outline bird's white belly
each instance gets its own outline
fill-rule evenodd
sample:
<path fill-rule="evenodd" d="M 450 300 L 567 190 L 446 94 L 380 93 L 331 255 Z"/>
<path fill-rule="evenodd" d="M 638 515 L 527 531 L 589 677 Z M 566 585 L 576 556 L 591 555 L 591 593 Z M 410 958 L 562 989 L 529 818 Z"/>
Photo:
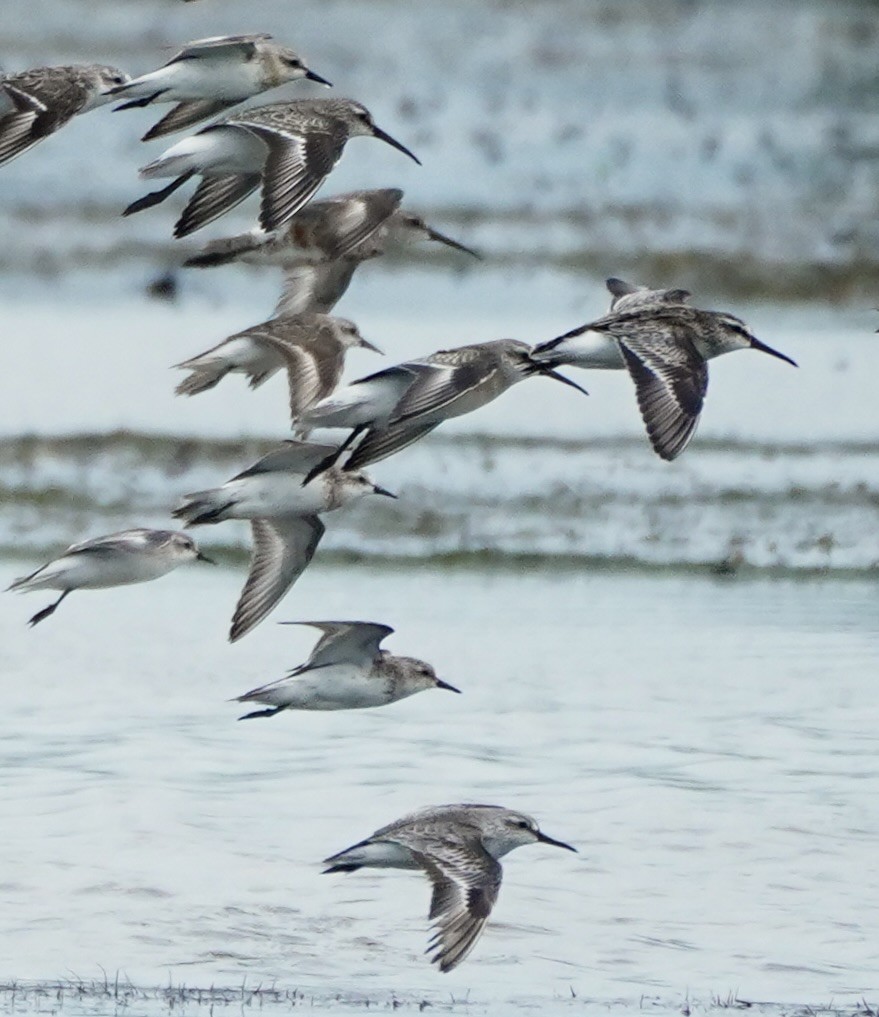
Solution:
<path fill-rule="evenodd" d="M 156 85 L 170 89 L 162 98 L 169 101 L 189 100 L 203 98 L 213 98 L 235 100 L 247 97 L 260 91 L 256 65 L 243 63 L 236 59 L 224 60 L 183 60 L 161 69 L 152 76 Z"/>
<path fill-rule="evenodd" d="M 307 416 L 308 422 L 316 426 L 329 427 L 352 427 L 386 419 L 390 416 L 411 381 L 390 377 L 345 387 L 318 403 L 309 410 Z"/>
<path fill-rule="evenodd" d="M 141 175 L 145 178 L 175 176 L 190 171 L 206 176 L 221 176 L 235 174 L 261 173 L 267 154 L 266 145 L 254 135 L 243 129 L 222 126 L 208 129 L 184 139 L 172 146 L 155 161 L 141 170 Z"/>
<path fill-rule="evenodd" d="M 334 666 L 315 669 L 293 678 L 272 690 L 267 690 L 266 702 L 283 707 L 306 710 L 332 710 L 369 708 L 383 705 L 390 701 L 385 682 L 380 679 L 369 679 L 367 670 L 351 666 Z"/>
<path fill-rule="evenodd" d="M 259 373 L 273 368 L 277 370 L 283 366 L 283 360 L 281 356 L 265 346 L 257 344 L 248 338 L 238 338 L 225 343 L 214 351 L 200 359 L 205 363 L 224 363 L 229 370 L 242 373 Z"/>
<path fill-rule="evenodd" d="M 392 841 L 377 840 L 351 849 L 335 861 L 342 862 L 348 862 L 365 866 L 378 868 L 385 867 L 407 869 L 417 869 L 421 867 L 414 859 L 410 849 Z"/>
<path fill-rule="evenodd" d="M 326 511 L 327 501 L 323 477 L 318 477 L 304 487 L 302 486 L 303 474 L 281 473 L 267 473 L 232 481 L 223 487 L 235 502 L 228 512 L 228 517 L 244 519 L 310 515 Z"/>
<path fill-rule="evenodd" d="M 50 566 L 39 577 L 47 587 L 59 589 L 99 589 L 148 581 L 164 575 L 174 567 L 175 562 L 170 558 L 132 554 L 108 556 L 93 556 L 86 553 L 64 557 Z"/>

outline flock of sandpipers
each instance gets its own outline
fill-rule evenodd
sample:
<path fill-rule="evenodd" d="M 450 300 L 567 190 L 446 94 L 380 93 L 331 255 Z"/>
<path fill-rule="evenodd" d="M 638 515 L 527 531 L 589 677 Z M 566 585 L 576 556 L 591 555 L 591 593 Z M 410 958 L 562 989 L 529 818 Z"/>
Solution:
<path fill-rule="evenodd" d="M 330 315 L 361 262 L 381 255 L 389 245 L 427 239 L 476 255 L 402 207 L 400 189 L 359 191 L 308 203 L 330 174 L 351 137 L 379 138 L 418 162 L 409 150 L 377 126 L 366 107 L 348 99 L 304 99 L 227 111 L 261 92 L 301 78 L 329 84 L 298 56 L 266 35 L 220 36 L 188 43 L 162 67 L 134 78 L 114 68 L 100 65 L 43 67 L 0 77 L 0 165 L 24 153 L 80 113 L 119 100 L 118 109 L 172 103 L 172 108 L 144 137 L 149 141 L 209 121 L 140 170 L 144 178 L 172 178 L 171 183 L 129 205 L 126 215 L 154 206 L 195 177 L 200 181 L 173 230 L 184 238 L 260 190 L 259 225 L 246 235 L 211 242 L 186 264 L 204 267 L 233 261 L 283 267 L 285 287 L 274 316 L 177 365 L 189 372 L 176 391 L 191 396 L 216 386 L 228 373 L 243 373 L 254 388 L 280 370 L 287 371 L 291 421 L 297 435 L 221 486 L 187 495 L 172 514 L 190 527 L 240 518 L 251 522 L 253 546 L 249 573 L 232 619 L 229 640 L 240 640 L 268 615 L 310 563 L 326 527 L 321 516 L 367 495 L 390 495 L 362 469 L 398 452 L 451 418 L 476 410 L 528 376 L 545 376 L 584 391 L 556 368 L 628 369 L 651 445 L 667 461 L 681 454 L 696 430 L 708 382 L 707 360 L 735 349 L 756 349 L 794 363 L 756 338 L 737 316 L 691 307 L 685 289 L 653 290 L 610 279 L 611 307 L 606 315 L 536 347 L 508 338 L 433 352 L 339 387 L 347 349 L 357 345 L 377 351 L 352 322 Z M 459 804 L 426 808 L 376 831 L 372 836 L 329 858 L 327 872 L 352 872 L 364 866 L 421 869 L 433 882 L 430 918 L 436 930 L 427 950 L 441 971 L 451 970 L 465 958 L 479 938 L 496 900 L 503 874 L 498 859 L 515 847 L 538 841 L 576 850 L 542 833 L 533 818 L 499 806 Z M 273 716 L 287 709 L 332 710 L 381 706 L 433 687 L 459 691 L 438 678 L 430 664 L 380 649 L 392 628 L 373 622 L 311 621 L 322 634 L 309 659 L 282 679 L 240 695 L 239 701 L 264 705 L 245 717 Z M 60 597 L 29 620 L 32 625 L 50 616 L 72 590 L 104 588 L 156 579 L 187 560 L 209 561 L 186 532 L 136 528 L 78 543 L 9 588 L 15 590 L 58 589 Z M 341 444 L 307 441 L 312 429 L 347 429 Z"/>

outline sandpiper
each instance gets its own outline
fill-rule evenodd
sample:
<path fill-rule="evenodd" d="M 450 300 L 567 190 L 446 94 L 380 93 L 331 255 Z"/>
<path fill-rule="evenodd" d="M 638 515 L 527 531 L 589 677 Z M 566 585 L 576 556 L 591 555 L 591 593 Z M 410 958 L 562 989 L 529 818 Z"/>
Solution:
<path fill-rule="evenodd" d="M 420 659 L 394 655 L 380 648 L 381 642 L 395 630 L 387 625 L 360 621 L 310 621 L 283 623 L 313 626 L 323 633 L 307 662 L 294 669 L 283 679 L 255 689 L 237 698 L 235 702 L 255 702 L 267 704 L 272 708 L 246 714 L 239 719 L 274 716 L 287 709 L 316 710 L 358 709 L 386 705 L 430 688 L 438 688 L 456 692 L 461 691 L 438 678 L 432 666 Z"/>
<path fill-rule="evenodd" d="M 297 79 L 307 79 L 330 86 L 330 82 L 308 68 L 302 58 L 293 51 L 274 42 L 269 34 L 249 34 L 212 37 L 188 42 L 162 67 L 110 89 L 110 96 L 129 100 L 114 108 L 120 110 L 160 103 L 176 103 L 175 107 L 142 137 L 144 141 L 168 135 L 214 116 L 251 97 Z"/>
<path fill-rule="evenodd" d="M 368 109 L 349 99 L 316 99 L 270 104 L 230 114 L 177 143 L 156 160 L 141 169 L 144 178 L 175 177 L 169 185 L 134 202 L 123 213 L 127 215 L 158 204 L 195 174 L 203 178 L 175 226 L 174 237 L 183 237 L 203 227 L 245 199 L 262 183 L 259 223 L 264 232 L 279 229 L 314 195 L 341 157 L 347 140 L 356 136 L 371 136 L 384 141 L 416 161 L 420 162 L 407 148 L 376 126 Z"/>
<path fill-rule="evenodd" d="M 478 253 L 429 226 L 420 215 L 400 208 L 404 191 L 394 188 L 356 191 L 309 203 L 280 230 L 267 234 L 260 230 L 209 242 L 201 252 L 189 258 L 184 264 L 191 267 L 208 267 L 239 261 L 247 264 L 286 267 L 330 262 L 348 256 L 367 240 L 383 252 L 390 245 L 405 245 L 425 239 L 440 243 L 478 258 Z"/>
<path fill-rule="evenodd" d="M 656 302 L 632 310 L 612 313 L 534 348 L 534 358 L 551 366 L 569 365 L 590 369 L 627 369 L 634 381 L 640 410 L 652 447 L 661 458 L 672 461 L 684 450 L 694 434 L 702 410 L 708 382 L 707 359 L 740 349 L 756 349 L 797 366 L 791 358 L 770 347 L 754 336 L 740 319 L 724 312 L 700 310 L 681 303 Z"/>
<path fill-rule="evenodd" d="M 429 916 L 435 930 L 427 951 L 441 972 L 449 972 L 465 959 L 479 938 L 496 902 L 502 879 L 502 870 L 499 859 L 515 848 L 538 841 L 576 852 L 576 848 L 542 833 L 533 817 L 498 806 L 474 804 L 453 804 L 422 809 L 382 828 L 363 841 L 326 859 L 326 873 L 353 872 L 363 867 L 413 869 L 423 869 L 433 885 Z"/>
<path fill-rule="evenodd" d="M 525 343 L 510 338 L 444 350 L 372 375 L 340 390 L 325 401 L 317 403 L 303 416 L 303 423 L 309 426 L 349 427 L 353 429 L 343 445 L 308 475 L 309 479 L 334 463 L 343 451 L 351 447 L 355 438 L 363 436 L 348 458 L 346 468 L 356 469 L 387 457 L 423 437 L 444 421 L 473 411 L 492 401 L 516 383 L 535 374 L 547 375 L 586 394 L 580 386 L 531 356 L 531 348 Z"/>
<path fill-rule="evenodd" d="M 241 638 L 265 618 L 307 567 L 325 530 L 320 514 L 334 510 L 370 494 L 396 497 L 361 472 L 334 468 L 309 483 L 303 483 L 304 475 L 335 449 L 329 446 L 290 440 L 220 487 L 187 495 L 173 514 L 188 526 L 217 523 L 230 519 L 242 519 L 251 521 L 253 544 L 249 573 L 233 616 L 229 638 L 232 643 Z"/>
<path fill-rule="evenodd" d="M 34 68 L 19 73 L 0 76 L 0 166 L 17 157 L 63 126 L 76 115 L 87 112 L 110 101 L 108 90 L 127 83 L 129 76 L 115 67 L 93 64 Z"/>
<path fill-rule="evenodd" d="M 191 396 L 213 388 L 228 374 L 234 372 L 245 374 L 255 389 L 282 368 L 287 370 L 291 419 L 294 425 L 308 408 L 331 393 L 339 383 L 348 349 L 358 346 L 380 353 L 378 348 L 362 336 L 353 321 L 322 314 L 302 314 L 276 317 L 232 335 L 216 346 L 175 366 L 192 372 L 176 387 L 176 393 Z"/>
<path fill-rule="evenodd" d="M 56 601 L 33 616 L 28 622 L 32 627 L 51 615 L 70 592 L 80 589 L 100 589 L 149 581 L 161 577 L 185 562 L 196 560 L 213 563 L 199 548 L 189 534 L 173 531 L 136 528 L 95 538 L 69 546 L 64 552 L 29 575 L 15 580 L 7 589 L 22 592 L 42 589 L 61 590 L 61 595 Z"/>

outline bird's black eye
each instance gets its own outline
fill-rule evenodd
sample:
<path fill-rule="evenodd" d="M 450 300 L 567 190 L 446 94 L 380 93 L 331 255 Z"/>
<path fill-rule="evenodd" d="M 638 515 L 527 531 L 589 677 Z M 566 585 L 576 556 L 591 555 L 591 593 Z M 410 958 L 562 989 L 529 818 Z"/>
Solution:
<path fill-rule="evenodd" d="M 522 820 L 518 821 L 515 824 L 518 828 L 530 830 L 531 828 L 530 824 L 527 821 Z"/>

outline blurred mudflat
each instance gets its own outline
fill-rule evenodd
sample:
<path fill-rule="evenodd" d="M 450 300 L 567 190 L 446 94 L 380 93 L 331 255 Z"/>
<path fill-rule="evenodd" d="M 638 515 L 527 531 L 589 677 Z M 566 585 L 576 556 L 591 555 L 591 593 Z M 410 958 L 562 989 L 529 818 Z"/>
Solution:
<path fill-rule="evenodd" d="M 629 3 L 625 0 L 557 0 L 420 3 L 350 0 L 261 0 L 257 6 L 234 0 L 29 0 L 27 16 L 4 26 L 3 69 L 82 60 L 108 61 L 136 74 L 157 65 L 179 42 L 220 33 L 266 31 L 297 48 L 334 81 L 336 94 L 360 99 L 424 161 L 420 169 L 377 145 L 354 143 L 325 190 L 401 185 L 413 206 L 455 228 L 499 262 L 523 273 L 551 266 L 575 285 L 578 276 L 638 271 L 645 281 L 750 297 L 766 295 L 795 299 L 873 298 L 879 280 L 875 92 L 876 7 L 867 0 L 820 0 L 767 4 L 763 0 Z M 121 222 L 117 213 L 145 190 L 135 171 L 167 146 L 137 141 L 158 114 L 150 110 L 89 113 L 39 149 L 4 169 L 0 269 L 15 274 L 101 267 L 136 277 L 194 245 L 171 245 L 170 225 L 183 200 Z M 250 227 L 252 200 L 192 240 Z M 295 83 L 260 101 L 329 94 L 319 86 Z"/>

